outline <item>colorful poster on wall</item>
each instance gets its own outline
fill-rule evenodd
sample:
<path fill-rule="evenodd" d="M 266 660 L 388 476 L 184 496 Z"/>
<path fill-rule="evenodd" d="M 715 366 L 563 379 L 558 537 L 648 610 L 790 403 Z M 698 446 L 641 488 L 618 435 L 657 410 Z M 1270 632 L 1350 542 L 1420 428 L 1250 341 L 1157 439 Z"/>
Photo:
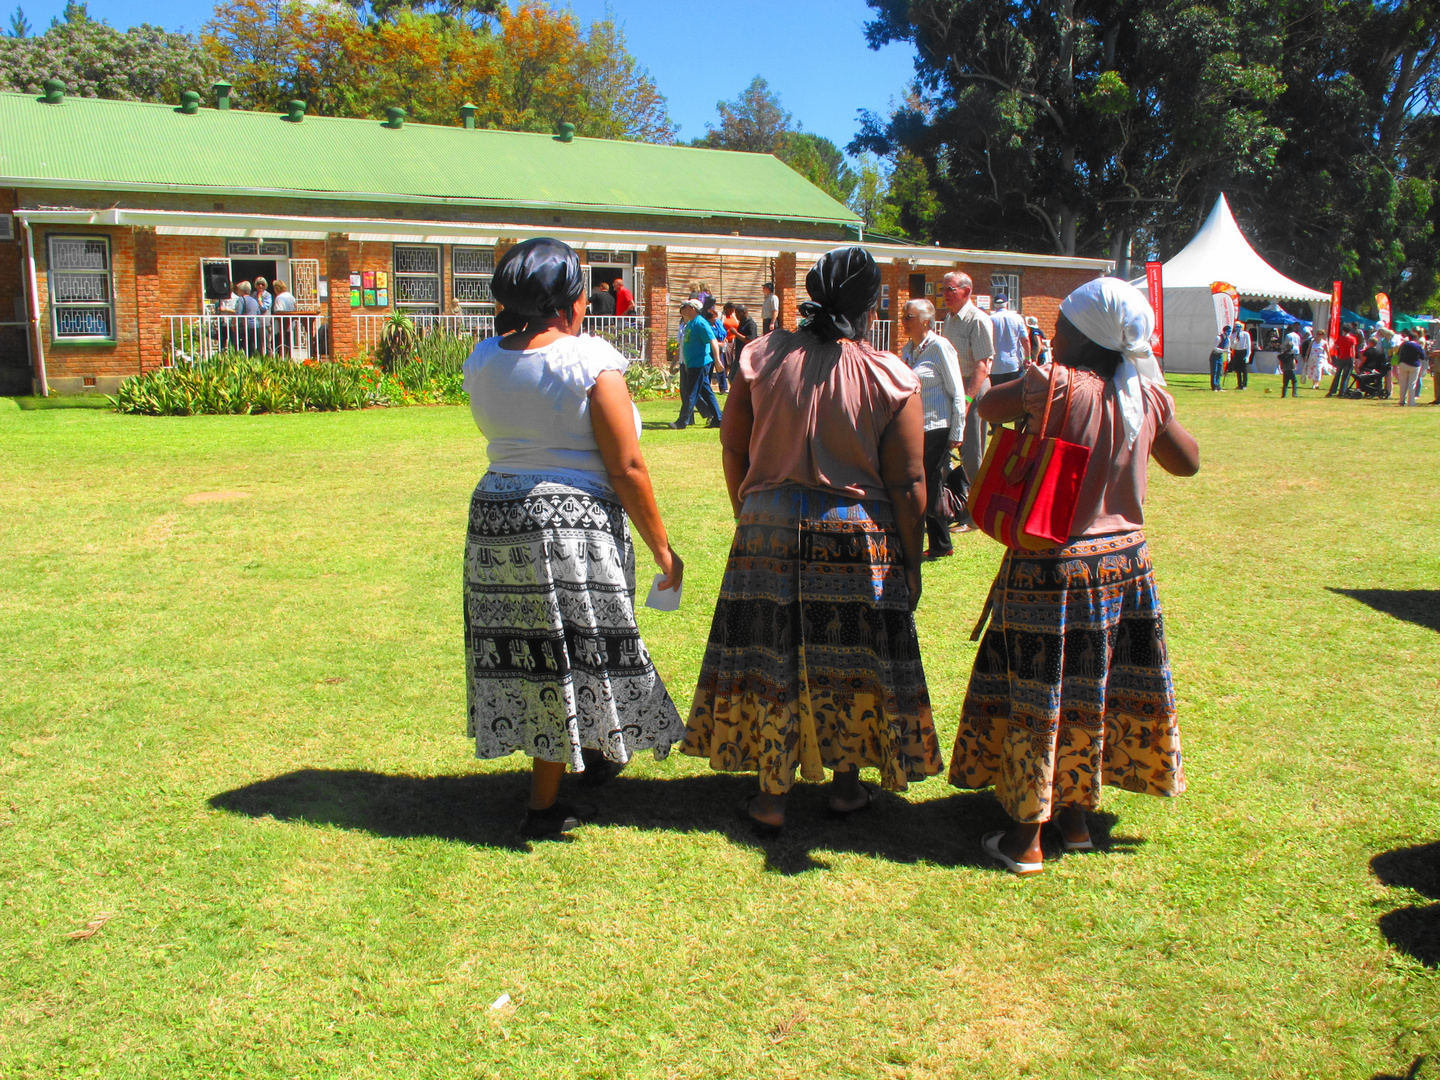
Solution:
<path fill-rule="evenodd" d="M 365 307 L 371 307 L 376 306 L 376 291 L 372 288 L 367 288 L 363 290 L 364 297 L 363 302 Z"/>
<path fill-rule="evenodd" d="M 1150 261 L 1145 264 L 1148 295 L 1149 301 L 1155 314 L 1155 328 L 1152 338 L 1152 351 L 1162 360 L 1164 355 L 1164 319 L 1163 310 L 1164 306 L 1162 264 L 1158 261 Z"/>
<path fill-rule="evenodd" d="M 389 306 L 388 288 L 377 288 L 376 293 L 376 306 L 383 307 Z"/>
<path fill-rule="evenodd" d="M 361 306 L 362 296 L 362 291 L 358 288 L 350 288 L 350 307 L 357 308 Z"/>
<path fill-rule="evenodd" d="M 362 287 L 366 290 L 372 290 L 376 288 L 375 277 L 375 271 L 371 270 L 362 271 Z"/>
<path fill-rule="evenodd" d="M 1391 309 L 1390 300 L 1387 294 L 1382 292 L 1376 294 L 1376 303 L 1378 320 L 1381 325 L 1387 328 L 1391 328 Z"/>
<path fill-rule="evenodd" d="M 362 287 L 362 280 L 360 272 L 352 272 L 349 276 L 349 284 L 352 289 L 357 289 Z"/>
<path fill-rule="evenodd" d="M 388 289 L 388 271 L 375 271 L 375 287 L 378 289 Z"/>
<path fill-rule="evenodd" d="M 1342 301 L 1342 281 L 1334 281 L 1332 289 L 1331 306 L 1328 331 L 1328 337 L 1333 343 L 1340 336 Z"/>

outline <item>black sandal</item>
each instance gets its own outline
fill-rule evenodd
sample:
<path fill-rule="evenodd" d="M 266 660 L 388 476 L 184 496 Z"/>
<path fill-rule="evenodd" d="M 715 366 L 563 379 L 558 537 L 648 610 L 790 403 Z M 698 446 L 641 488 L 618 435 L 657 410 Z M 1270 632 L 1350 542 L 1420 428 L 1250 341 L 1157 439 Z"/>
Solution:
<path fill-rule="evenodd" d="M 584 824 L 591 815 L 587 810 L 557 801 L 548 808 L 541 810 L 527 809 L 526 814 L 518 830 L 521 836 L 530 839 L 557 838 Z"/>
<path fill-rule="evenodd" d="M 782 834 L 784 826 L 761 821 L 753 816 L 750 811 L 751 796 L 741 799 L 736 806 L 736 812 L 738 817 L 749 825 L 755 836 L 760 839 L 771 840 L 779 838 Z"/>
<path fill-rule="evenodd" d="M 860 785 L 865 795 L 865 801 L 862 805 L 846 810 L 836 808 L 827 804 L 827 816 L 830 820 L 842 822 L 847 821 L 854 815 L 863 813 L 868 811 L 873 807 L 875 800 L 873 787 L 862 782 Z"/>
<path fill-rule="evenodd" d="M 621 772 L 626 765 L 607 759 L 600 751 L 585 748 L 581 751 L 584 768 L 577 776 L 577 781 L 582 787 L 595 788 L 602 786 Z"/>

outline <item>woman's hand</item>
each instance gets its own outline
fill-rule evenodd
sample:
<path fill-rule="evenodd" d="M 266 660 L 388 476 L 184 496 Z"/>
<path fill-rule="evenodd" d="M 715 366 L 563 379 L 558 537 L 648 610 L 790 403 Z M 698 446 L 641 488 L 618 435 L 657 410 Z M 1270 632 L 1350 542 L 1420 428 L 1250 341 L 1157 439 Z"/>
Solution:
<path fill-rule="evenodd" d="M 906 568 L 905 575 L 910 595 L 909 600 L 909 609 L 912 613 L 917 609 L 922 593 L 922 581 L 920 568 L 916 566 Z"/>
<path fill-rule="evenodd" d="M 664 551 L 656 556 L 657 567 L 667 576 L 659 585 L 659 589 L 670 590 L 679 590 L 682 584 L 684 564 L 682 559 L 674 552 L 673 548 L 667 545 Z"/>

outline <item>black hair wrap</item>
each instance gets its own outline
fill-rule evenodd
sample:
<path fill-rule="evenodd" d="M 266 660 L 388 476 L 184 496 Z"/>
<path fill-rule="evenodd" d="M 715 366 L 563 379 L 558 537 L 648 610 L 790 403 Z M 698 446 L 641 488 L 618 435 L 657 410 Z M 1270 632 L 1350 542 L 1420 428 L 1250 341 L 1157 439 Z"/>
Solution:
<path fill-rule="evenodd" d="M 503 334 L 522 329 L 531 323 L 568 313 L 584 291 L 584 277 L 577 253 L 568 245 L 555 239 L 542 237 L 525 241 L 512 247 L 504 254 L 495 268 L 491 285 L 492 295 L 503 308 L 495 320 L 496 334 Z"/>
<path fill-rule="evenodd" d="M 806 288 L 813 301 L 800 304 L 799 311 L 806 321 L 801 325 L 827 342 L 864 337 L 868 324 L 868 317 L 878 301 L 881 285 L 880 271 L 872 256 L 862 247 L 836 248 L 821 257 L 806 275 Z"/>

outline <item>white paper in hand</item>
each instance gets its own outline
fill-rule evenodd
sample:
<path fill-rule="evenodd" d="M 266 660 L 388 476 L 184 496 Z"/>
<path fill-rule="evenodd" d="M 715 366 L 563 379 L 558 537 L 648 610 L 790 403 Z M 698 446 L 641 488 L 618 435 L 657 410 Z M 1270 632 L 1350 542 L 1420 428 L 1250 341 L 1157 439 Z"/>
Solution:
<path fill-rule="evenodd" d="M 674 611 L 679 609 L 684 585 L 672 590 L 659 587 L 666 577 L 663 572 L 655 575 L 645 606 L 661 611 Z"/>

